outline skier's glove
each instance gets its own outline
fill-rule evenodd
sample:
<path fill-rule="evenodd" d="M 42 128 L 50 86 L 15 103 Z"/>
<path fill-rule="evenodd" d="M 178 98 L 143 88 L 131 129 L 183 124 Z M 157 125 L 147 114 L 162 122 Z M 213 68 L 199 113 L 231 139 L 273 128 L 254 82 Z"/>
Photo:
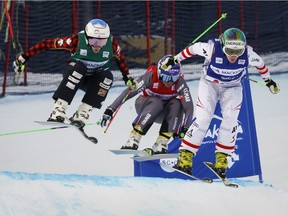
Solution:
<path fill-rule="evenodd" d="M 189 128 L 188 127 L 184 125 L 184 127 L 183 125 L 179 133 L 179 138 L 182 139 L 183 139 L 185 135 Z"/>
<path fill-rule="evenodd" d="M 136 89 L 138 85 L 137 81 L 134 80 L 131 76 L 125 75 L 124 74 L 123 79 L 125 83 L 125 84 L 129 89 L 134 90 Z"/>
<path fill-rule="evenodd" d="M 24 71 L 25 67 L 25 63 L 27 62 L 28 58 L 25 54 L 19 54 L 16 56 L 16 60 L 13 63 L 13 67 L 14 71 L 16 74 L 20 74 Z"/>
<path fill-rule="evenodd" d="M 180 63 L 175 55 L 173 58 L 168 58 L 163 62 L 161 66 L 162 68 L 162 69 L 166 70 L 170 70 L 175 64 L 179 64 Z"/>
<path fill-rule="evenodd" d="M 274 81 L 270 78 L 269 78 L 265 80 L 266 85 L 269 89 L 271 93 L 275 94 L 279 93 L 280 90 L 279 85 L 277 85 L 275 81 Z"/>
<path fill-rule="evenodd" d="M 174 133 L 173 136 L 174 139 L 183 139 L 185 135 L 188 130 L 188 127 L 186 126 L 182 126 L 179 132 L 178 133 Z"/>
<path fill-rule="evenodd" d="M 100 124 L 101 127 L 105 127 L 106 126 L 108 121 L 110 121 L 114 112 L 114 110 L 112 108 L 108 107 L 105 111 L 103 115 L 102 116 Z"/>

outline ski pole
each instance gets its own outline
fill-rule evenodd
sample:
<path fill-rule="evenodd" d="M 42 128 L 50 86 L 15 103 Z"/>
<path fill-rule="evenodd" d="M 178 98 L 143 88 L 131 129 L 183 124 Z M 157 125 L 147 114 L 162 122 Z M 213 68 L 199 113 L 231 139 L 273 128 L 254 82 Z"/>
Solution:
<path fill-rule="evenodd" d="M 227 17 L 227 13 L 222 13 L 220 18 L 217 20 L 211 25 L 203 32 L 196 38 L 186 47 L 188 47 L 193 44 L 197 41 L 205 34 L 213 27 L 219 22 L 223 19 L 225 19 Z"/>
<path fill-rule="evenodd" d="M 1 31 L 3 26 L 4 18 L 6 14 L 6 8 L 8 8 L 9 10 L 10 6 L 10 0 L 7 1 L 9 2 L 6 2 L 6 5 L 4 1 L 5 7 L 4 5 L 1 18 L 0 25 L 0 31 Z M 7 7 L 5 6 L 8 5 Z"/>
<path fill-rule="evenodd" d="M 131 91 L 130 88 L 127 93 L 123 99 L 122 100 L 120 104 L 117 108 L 115 112 L 114 113 L 114 114 L 110 120 L 105 130 L 104 129 L 104 133 L 106 133 L 112 122 L 119 111 L 121 107 L 125 102 L 129 95 Z"/>
<path fill-rule="evenodd" d="M 266 86 L 266 84 L 262 82 L 260 82 L 250 78 L 247 78 L 248 80 L 260 85 L 265 86 Z"/>
<path fill-rule="evenodd" d="M 4 133 L 0 134 L 0 137 L 3 136 L 15 135 L 19 134 L 23 134 L 30 133 L 39 132 L 53 130 L 58 129 L 69 128 L 69 125 L 65 126 L 53 127 L 46 128 L 42 128 L 38 129 L 27 130 L 12 132 Z M 87 123 L 86 126 L 94 125 L 97 123 Z"/>
<path fill-rule="evenodd" d="M 10 15 L 9 13 L 8 4 L 6 0 L 4 0 L 5 12 L 7 18 L 7 22 L 9 27 L 9 33 L 11 38 L 12 44 L 13 50 L 14 48 L 16 55 L 17 53 L 17 49 L 15 40 L 14 35 L 13 28 Z M 17 85 L 19 84 L 20 74 L 20 73 L 14 75 L 14 84 Z M 10 9 L 13 9 L 14 7 L 14 3 L 12 3 L 10 7 Z"/>
<path fill-rule="evenodd" d="M 59 127 L 45 128 L 30 130 L 19 131 L 13 132 L 4 133 L 0 134 L 0 138 L 2 136 L 6 136 L 19 134 L 23 134 L 36 132 L 47 131 L 57 129 L 68 128 L 68 126 L 63 126 Z"/>
<path fill-rule="evenodd" d="M 12 41 L 13 48 L 16 49 L 16 44 L 15 42 L 13 30 L 11 20 L 9 13 L 8 4 L 7 6 L 7 2 L 8 1 L 4 0 L 5 12 L 7 20 L 9 27 L 9 31 Z"/>

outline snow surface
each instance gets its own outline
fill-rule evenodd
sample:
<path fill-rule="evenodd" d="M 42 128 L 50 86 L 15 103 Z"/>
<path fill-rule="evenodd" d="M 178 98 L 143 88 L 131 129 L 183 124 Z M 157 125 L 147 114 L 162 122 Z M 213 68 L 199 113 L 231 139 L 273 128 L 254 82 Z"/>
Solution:
<path fill-rule="evenodd" d="M 95 145 L 86 140 L 72 128 L 21 134 L 6 135 L 11 132 L 39 129 L 44 127 L 32 122 L 36 120 L 46 120 L 49 116 L 53 106 L 52 94 L 17 96 L 10 96 L 0 99 L 0 134 L 7 134 L 0 136 L 0 216 L 81 216 L 120 216 L 124 215 L 131 216 L 190 215 L 205 216 L 209 215 L 224 216 L 229 215 L 238 216 L 271 215 L 288 216 L 288 190 L 287 153 L 288 147 L 286 139 L 288 116 L 288 74 L 273 74 L 273 79 L 280 84 L 281 90 L 278 95 L 272 95 L 267 88 L 251 82 L 252 94 L 264 183 L 259 183 L 257 177 L 242 178 L 232 180 L 240 185 L 238 189 L 226 187 L 218 181 L 212 184 L 188 180 L 138 177 L 133 177 L 133 161 L 127 156 L 117 156 L 107 150 L 112 149 L 119 149 L 126 141 L 132 128 L 131 123 L 135 117 L 134 104 L 135 97 L 124 104 L 105 135 L 104 129 L 96 125 L 87 126 L 87 133 L 92 134 L 98 138 L 99 144 Z M 118 87 L 111 90 L 106 101 L 101 110 L 94 110 L 91 116 L 91 122 L 97 122 L 106 108 L 124 88 Z M 159 125 L 155 124 L 141 142 L 141 148 L 150 147 L 154 142 L 158 133 Z M 68 111 L 70 117 L 80 104 L 83 93 L 78 92 Z M 196 100 L 198 81 L 190 81 L 189 85 L 194 101 Z M 259 76 L 250 77 L 261 81 Z"/>

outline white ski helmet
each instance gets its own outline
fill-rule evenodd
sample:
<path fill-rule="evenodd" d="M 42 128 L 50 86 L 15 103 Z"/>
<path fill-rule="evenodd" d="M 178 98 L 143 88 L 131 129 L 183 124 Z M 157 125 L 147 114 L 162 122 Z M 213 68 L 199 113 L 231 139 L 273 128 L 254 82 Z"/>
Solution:
<path fill-rule="evenodd" d="M 98 38 L 105 39 L 109 37 L 110 35 L 110 29 L 108 24 L 104 21 L 100 19 L 91 19 L 87 24 L 85 28 L 85 33 L 87 37 L 94 38 Z"/>

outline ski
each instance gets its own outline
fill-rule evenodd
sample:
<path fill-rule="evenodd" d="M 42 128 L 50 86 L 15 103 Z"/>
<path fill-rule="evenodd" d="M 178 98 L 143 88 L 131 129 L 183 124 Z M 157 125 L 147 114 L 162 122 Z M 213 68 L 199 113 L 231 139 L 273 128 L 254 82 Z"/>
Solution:
<path fill-rule="evenodd" d="M 177 158 L 178 157 L 178 153 L 174 153 L 170 154 L 168 153 L 166 154 L 156 154 L 152 155 L 136 156 L 132 157 L 132 159 L 138 162 L 142 162 L 154 160 L 173 158 Z"/>
<path fill-rule="evenodd" d="M 182 171 L 167 165 L 168 164 L 160 163 L 159 162 L 160 166 L 166 167 L 164 168 L 170 169 L 177 172 L 189 177 L 192 179 L 202 181 L 206 183 L 213 183 L 213 179 L 209 178 L 199 178 L 193 175 L 188 174 Z"/>
<path fill-rule="evenodd" d="M 226 178 L 222 178 L 216 171 L 214 167 L 214 164 L 210 162 L 204 162 L 204 163 L 218 178 L 222 181 L 225 186 L 229 187 L 238 188 L 238 184 L 233 183 L 231 182 Z"/>
<path fill-rule="evenodd" d="M 139 155 L 146 156 L 144 155 L 148 156 L 149 154 L 146 152 L 142 150 L 138 150 L 126 149 L 121 149 L 117 150 L 108 150 L 117 155 L 124 155 L 128 154 Z"/>
<path fill-rule="evenodd" d="M 86 132 L 85 132 L 83 128 L 80 128 L 74 125 L 73 125 L 66 123 L 59 122 L 47 121 L 34 121 L 34 122 L 39 124 L 42 125 L 46 125 L 57 128 L 59 127 L 60 128 L 65 128 L 72 127 L 76 129 L 77 129 L 78 132 L 85 138 L 95 144 L 99 143 L 98 142 L 97 138 L 96 138 L 92 136 L 88 136 Z"/>

